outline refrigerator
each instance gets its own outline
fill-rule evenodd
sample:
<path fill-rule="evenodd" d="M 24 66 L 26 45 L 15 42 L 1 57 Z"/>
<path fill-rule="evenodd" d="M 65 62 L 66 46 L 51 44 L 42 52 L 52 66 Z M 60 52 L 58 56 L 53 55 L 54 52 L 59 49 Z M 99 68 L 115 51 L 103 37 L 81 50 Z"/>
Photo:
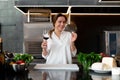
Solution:
<path fill-rule="evenodd" d="M 106 53 L 112 56 L 117 55 L 115 54 L 120 54 L 120 31 L 105 31 L 105 41 Z"/>
<path fill-rule="evenodd" d="M 37 23 L 24 23 L 24 36 L 23 40 L 24 38 L 23 42 L 24 40 L 23 45 L 23 52 L 26 53 L 32 54 L 34 56 L 40 56 L 42 51 L 41 47 L 41 43 L 43 39 L 43 30 L 45 29 L 49 30 L 52 29 L 53 26 L 51 22 L 39 22 Z"/>

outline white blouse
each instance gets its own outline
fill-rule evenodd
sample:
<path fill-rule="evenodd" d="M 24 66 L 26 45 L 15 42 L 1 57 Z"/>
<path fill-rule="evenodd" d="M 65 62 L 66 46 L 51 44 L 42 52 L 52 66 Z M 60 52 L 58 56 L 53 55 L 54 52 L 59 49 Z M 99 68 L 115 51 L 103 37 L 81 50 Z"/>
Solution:
<path fill-rule="evenodd" d="M 60 38 L 58 38 L 54 32 L 52 33 L 51 38 L 50 37 L 47 41 L 47 47 L 48 55 L 46 56 L 42 55 L 46 60 L 46 64 L 71 64 L 72 62 L 72 56 L 75 56 L 77 51 L 78 50 L 76 50 L 72 52 L 71 51 L 70 47 L 71 41 L 71 33 L 66 31 L 63 31 L 61 34 Z"/>
<path fill-rule="evenodd" d="M 70 71 L 48 71 L 50 72 L 45 72 L 47 73 L 46 80 L 73 80 L 73 77 L 76 77 L 72 75 L 74 74 Z"/>

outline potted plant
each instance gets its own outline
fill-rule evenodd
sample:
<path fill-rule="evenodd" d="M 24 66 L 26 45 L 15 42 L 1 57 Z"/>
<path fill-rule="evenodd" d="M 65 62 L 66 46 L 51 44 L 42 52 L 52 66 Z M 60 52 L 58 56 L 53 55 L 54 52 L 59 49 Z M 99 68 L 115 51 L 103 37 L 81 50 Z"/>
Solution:
<path fill-rule="evenodd" d="M 103 57 L 99 54 L 94 52 L 87 53 L 79 52 L 79 55 L 78 53 L 77 58 L 78 62 L 82 65 L 84 70 L 88 70 L 88 69 L 92 64 L 92 63 L 96 62 L 100 62 L 102 58 Z"/>

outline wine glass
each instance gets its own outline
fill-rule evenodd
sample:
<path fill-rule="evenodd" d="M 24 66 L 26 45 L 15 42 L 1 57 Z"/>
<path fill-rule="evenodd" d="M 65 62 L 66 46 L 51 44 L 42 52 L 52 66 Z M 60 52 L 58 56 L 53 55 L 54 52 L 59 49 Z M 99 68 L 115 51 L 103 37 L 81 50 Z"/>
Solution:
<path fill-rule="evenodd" d="M 48 40 L 49 38 L 48 31 L 49 30 L 45 29 L 43 31 L 43 38 L 44 40 Z"/>
<path fill-rule="evenodd" d="M 77 27 L 75 23 L 69 23 L 71 24 L 67 24 L 65 28 L 65 31 L 74 32 L 78 31 L 77 30 Z"/>

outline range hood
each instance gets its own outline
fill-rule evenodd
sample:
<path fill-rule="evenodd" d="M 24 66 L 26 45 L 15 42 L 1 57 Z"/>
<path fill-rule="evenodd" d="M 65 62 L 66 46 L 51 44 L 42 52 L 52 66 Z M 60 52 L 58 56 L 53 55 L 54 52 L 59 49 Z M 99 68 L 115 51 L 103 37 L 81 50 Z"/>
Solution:
<path fill-rule="evenodd" d="M 77 14 L 80 13 L 110 13 L 114 11 L 117 13 L 119 13 L 120 9 L 116 9 L 118 10 L 115 9 L 120 7 L 120 3 L 115 3 L 113 2 L 119 1 L 120 1 L 120 0 L 114 0 L 116 1 L 108 0 L 97 0 L 99 1 L 95 0 L 56 0 L 58 1 L 54 0 L 33 0 L 35 1 L 31 0 L 17 0 L 19 1 L 15 1 L 15 8 L 16 8 L 20 10 L 24 13 L 27 13 L 30 8 L 34 8 L 45 9 L 50 9 L 51 11 L 51 13 L 57 13 L 61 12 L 62 13 L 66 13 L 68 9 L 69 6 L 72 6 L 71 11 L 71 15 Z M 110 3 L 101 3 L 105 1 L 113 1 L 109 4 Z"/>

